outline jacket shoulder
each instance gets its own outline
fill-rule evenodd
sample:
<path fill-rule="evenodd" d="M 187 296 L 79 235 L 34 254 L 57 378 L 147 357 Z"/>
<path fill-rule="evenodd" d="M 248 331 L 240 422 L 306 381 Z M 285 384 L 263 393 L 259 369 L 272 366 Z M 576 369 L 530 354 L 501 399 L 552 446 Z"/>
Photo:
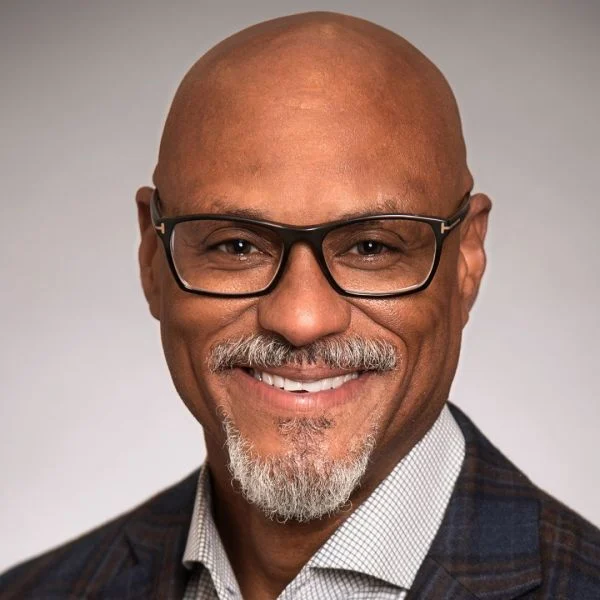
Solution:
<path fill-rule="evenodd" d="M 600 599 L 600 530 L 574 511 L 543 491 L 539 490 L 540 502 L 540 555 L 543 575 L 542 598 L 571 598 L 595 600 Z"/>
<path fill-rule="evenodd" d="M 479 509 L 496 505 L 501 502 L 504 508 L 502 512 L 511 515 L 502 528 L 504 539 L 511 530 L 512 540 L 504 540 L 507 544 L 517 545 L 517 537 L 523 538 L 527 524 L 535 517 L 536 529 L 535 535 L 531 535 L 530 542 L 539 558 L 540 586 L 526 598 L 600 600 L 600 530 L 573 510 L 534 484 L 482 434 L 467 416 L 455 406 L 451 405 L 451 410 L 465 437 L 466 443 L 466 467 L 462 481 L 467 483 L 463 494 L 471 497 L 470 502 Z M 490 526 L 497 525 L 501 517 L 500 512 L 496 512 Z M 514 528 L 509 527 L 509 522 L 517 524 Z M 521 513 L 524 517 L 520 520 L 516 513 Z"/>
<path fill-rule="evenodd" d="M 169 519 L 174 515 L 190 516 L 199 471 L 195 471 L 183 480 L 160 492 L 136 507 L 60 546 L 19 564 L 0 575 L 0 599 L 42 598 L 47 599 L 82 598 L 94 578 L 108 581 L 136 564 L 135 555 L 132 551 L 127 535 L 128 527 L 138 522 L 155 523 L 159 528 L 162 520 Z"/>

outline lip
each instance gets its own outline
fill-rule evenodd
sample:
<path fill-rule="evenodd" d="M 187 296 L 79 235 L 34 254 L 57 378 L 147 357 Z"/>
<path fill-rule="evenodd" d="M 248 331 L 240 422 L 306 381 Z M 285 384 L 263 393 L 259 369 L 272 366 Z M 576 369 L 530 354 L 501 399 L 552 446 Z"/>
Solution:
<path fill-rule="evenodd" d="M 284 414 L 307 414 L 317 411 L 335 408 L 350 404 L 360 396 L 363 388 L 373 373 L 367 372 L 360 374 L 358 378 L 348 381 L 338 388 L 316 392 L 288 392 L 257 380 L 246 370 L 241 368 L 234 368 L 231 373 L 232 377 L 230 382 L 235 388 L 235 396 L 243 398 L 254 409 L 280 416 Z M 324 370 L 313 369 L 300 371 L 288 368 L 267 370 L 267 372 L 302 381 L 307 381 L 346 374 L 353 371 L 334 371 L 330 369 Z"/>

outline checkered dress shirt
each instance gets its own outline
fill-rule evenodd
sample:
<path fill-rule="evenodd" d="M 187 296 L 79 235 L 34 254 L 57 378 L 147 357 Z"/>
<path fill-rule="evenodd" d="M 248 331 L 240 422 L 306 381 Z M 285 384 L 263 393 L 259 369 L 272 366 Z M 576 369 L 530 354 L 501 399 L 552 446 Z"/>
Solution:
<path fill-rule="evenodd" d="M 434 424 L 424 437 L 396 466 L 371 494 L 332 535 L 281 593 L 277 600 L 404 600 L 438 530 L 464 459 L 466 440 L 446 405 Z M 212 517 L 210 481 L 204 466 L 200 472 L 194 509 L 183 560 L 184 567 L 193 570 L 183 600 L 242 600 L 240 590 Z"/>

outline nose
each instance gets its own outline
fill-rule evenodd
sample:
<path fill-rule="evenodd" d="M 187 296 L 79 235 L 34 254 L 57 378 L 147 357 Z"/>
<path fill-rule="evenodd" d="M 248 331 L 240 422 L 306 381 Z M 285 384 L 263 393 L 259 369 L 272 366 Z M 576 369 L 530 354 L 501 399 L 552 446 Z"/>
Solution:
<path fill-rule="evenodd" d="M 292 249 L 284 272 L 281 279 L 273 292 L 261 298 L 258 304 L 258 319 L 261 327 L 284 338 L 294 346 L 299 347 L 309 344 L 324 336 L 341 333 L 349 328 L 351 317 L 351 308 L 349 303 L 333 289 L 325 277 L 310 248 L 303 244 L 296 244 Z"/>

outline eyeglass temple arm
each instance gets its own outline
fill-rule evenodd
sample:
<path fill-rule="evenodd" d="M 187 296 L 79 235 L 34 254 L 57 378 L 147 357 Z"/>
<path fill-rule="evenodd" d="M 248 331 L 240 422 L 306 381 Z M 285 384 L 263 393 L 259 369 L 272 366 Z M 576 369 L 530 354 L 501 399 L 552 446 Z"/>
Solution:
<path fill-rule="evenodd" d="M 159 234 L 164 235 L 165 231 L 165 226 L 163 222 L 161 222 L 162 217 L 160 211 L 160 199 L 158 195 L 158 191 L 155 189 L 153 192 L 152 197 L 150 203 L 150 210 L 151 218 L 153 225 L 155 229 Z"/>
<path fill-rule="evenodd" d="M 462 221 L 468 212 L 470 204 L 471 193 L 469 191 L 465 196 L 460 206 L 455 214 L 445 221 L 441 222 L 441 233 L 444 237 Z"/>

